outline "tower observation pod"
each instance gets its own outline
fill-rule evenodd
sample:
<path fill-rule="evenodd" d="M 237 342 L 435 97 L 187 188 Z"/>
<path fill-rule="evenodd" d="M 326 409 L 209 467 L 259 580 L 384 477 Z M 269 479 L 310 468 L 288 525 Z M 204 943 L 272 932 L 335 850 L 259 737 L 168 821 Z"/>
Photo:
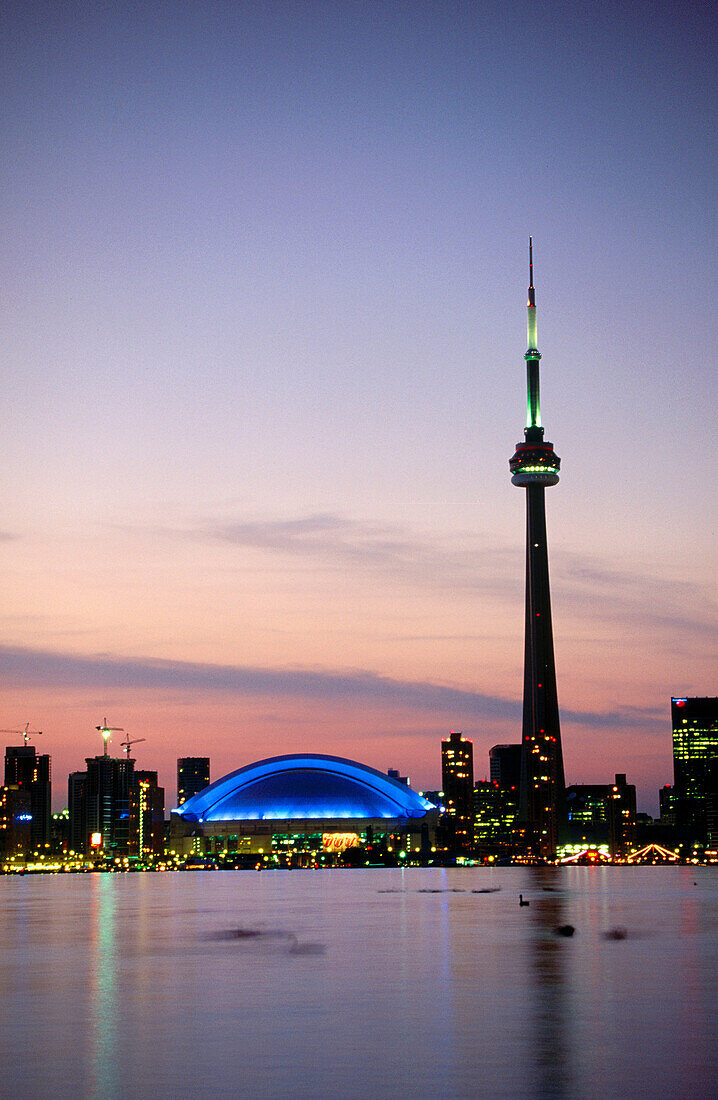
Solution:
<path fill-rule="evenodd" d="M 541 357 L 537 347 L 537 322 L 533 276 L 532 237 L 529 241 L 529 283 L 527 313 L 528 346 L 525 355 L 527 378 L 527 416 L 523 442 L 518 443 L 509 464 L 512 483 L 525 489 L 527 509 L 525 643 L 521 775 L 518 822 L 528 854 L 539 859 L 554 859 L 565 815 L 565 787 L 554 657 L 545 513 L 545 488 L 558 484 L 560 463 L 551 443 L 545 440 L 540 411 L 539 365 Z"/>

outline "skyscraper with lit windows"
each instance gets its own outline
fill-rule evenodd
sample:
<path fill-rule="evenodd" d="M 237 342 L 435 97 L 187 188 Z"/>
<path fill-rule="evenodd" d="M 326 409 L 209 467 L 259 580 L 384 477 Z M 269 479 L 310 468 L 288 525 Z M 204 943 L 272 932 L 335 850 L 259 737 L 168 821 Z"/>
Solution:
<path fill-rule="evenodd" d="M 674 770 L 674 802 L 677 825 L 690 829 L 696 840 L 705 841 L 709 815 L 714 809 L 717 794 L 716 785 L 718 766 L 718 697 L 675 698 L 671 698 Z"/>
<path fill-rule="evenodd" d="M 137 856 L 142 860 L 162 855 L 164 850 L 164 789 L 158 785 L 158 776 L 156 771 L 134 770 L 129 795 L 129 850 L 131 855 Z"/>
<path fill-rule="evenodd" d="M 94 833 L 100 837 L 98 848 L 106 855 L 123 856 L 129 853 L 130 791 L 134 781 L 134 758 L 115 758 L 105 755 L 86 758 L 87 770 L 84 789 L 86 834 L 85 841 L 86 849 L 92 846 L 91 839 Z"/>
<path fill-rule="evenodd" d="M 181 806 L 192 797 L 210 785 L 210 757 L 185 757 L 177 759 L 177 806 Z"/>
<path fill-rule="evenodd" d="M 458 731 L 450 731 L 449 739 L 441 742 L 442 754 L 442 783 L 444 799 L 444 806 L 449 817 L 449 822 L 452 835 L 451 839 L 459 849 L 466 849 L 472 847 L 474 838 L 473 833 L 473 744 Z"/>
<path fill-rule="evenodd" d="M 7 746 L 5 754 L 5 785 L 16 785 L 29 793 L 31 804 L 31 841 L 33 849 L 49 844 L 50 838 L 51 806 L 51 757 L 47 754 L 38 754 L 34 746 L 27 744 L 19 746 Z"/>

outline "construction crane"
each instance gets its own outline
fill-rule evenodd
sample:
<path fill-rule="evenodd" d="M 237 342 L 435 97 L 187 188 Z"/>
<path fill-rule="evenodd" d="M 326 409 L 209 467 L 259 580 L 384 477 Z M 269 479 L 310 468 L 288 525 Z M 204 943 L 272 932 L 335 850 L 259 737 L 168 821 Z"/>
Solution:
<path fill-rule="evenodd" d="M 42 731 L 34 731 L 29 729 L 29 721 L 22 730 L 10 729 L 6 729 L 0 730 L 0 733 L 22 735 L 25 745 L 28 744 L 31 736 L 35 736 L 42 735 Z"/>
<path fill-rule="evenodd" d="M 104 741 L 104 755 L 108 756 L 108 742 L 110 739 L 111 732 L 124 732 L 124 728 L 118 727 L 108 727 L 106 716 L 102 724 L 95 727 L 97 731 L 101 733 Z"/>
<path fill-rule="evenodd" d="M 127 758 L 129 759 L 130 750 L 131 746 L 137 743 L 144 742 L 147 738 L 136 738 L 138 739 L 129 740 L 129 739 L 121 743 L 122 746 L 125 750 Z"/>

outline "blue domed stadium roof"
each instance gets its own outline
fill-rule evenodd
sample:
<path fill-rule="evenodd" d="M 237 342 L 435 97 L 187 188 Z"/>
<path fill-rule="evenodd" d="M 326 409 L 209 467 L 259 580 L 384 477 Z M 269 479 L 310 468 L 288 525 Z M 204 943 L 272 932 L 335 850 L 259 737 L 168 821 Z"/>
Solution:
<path fill-rule="evenodd" d="M 266 759 L 246 766 L 228 774 L 191 798 L 175 811 L 187 822 L 213 822 L 239 820 L 420 819 L 434 806 L 406 785 L 365 765 L 335 756 L 294 754 Z"/>

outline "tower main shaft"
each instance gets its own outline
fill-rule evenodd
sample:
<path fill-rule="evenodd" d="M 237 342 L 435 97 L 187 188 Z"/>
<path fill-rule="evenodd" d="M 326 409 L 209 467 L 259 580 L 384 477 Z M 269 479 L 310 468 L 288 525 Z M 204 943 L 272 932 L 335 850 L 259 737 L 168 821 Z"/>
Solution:
<path fill-rule="evenodd" d="M 509 464 L 513 483 L 526 489 L 526 596 L 521 780 L 518 821 L 525 835 L 527 852 L 535 857 L 551 859 L 555 856 L 564 816 L 565 788 L 554 658 L 545 512 L 545 488 L 558 483 L 560 463 L 551 443 L 545 440 L 540 418 L 539 375 L 540 354 L 537 348 L 537 322 L 533 279 L 532 242 L 529 238 L 528 348 L 525 357 L 527 368 L 527 418 L 524 443 L 519 443 Z"/>

